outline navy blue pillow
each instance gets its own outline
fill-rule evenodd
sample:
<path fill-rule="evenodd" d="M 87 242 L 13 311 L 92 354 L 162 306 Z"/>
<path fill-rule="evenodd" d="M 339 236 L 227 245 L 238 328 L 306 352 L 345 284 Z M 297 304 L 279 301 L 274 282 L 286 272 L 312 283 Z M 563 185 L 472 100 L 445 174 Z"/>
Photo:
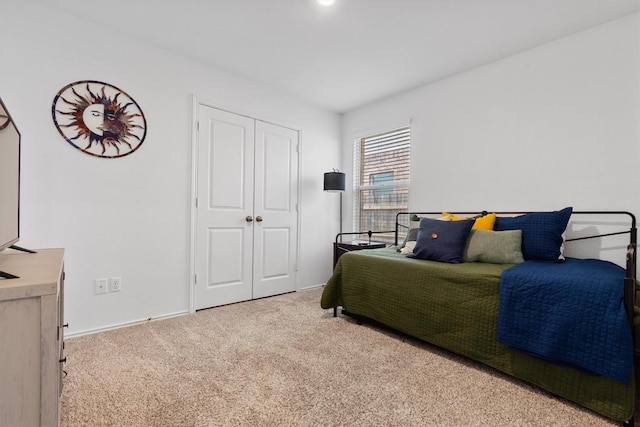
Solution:
<path fill-rule="evenodd" d="M 445 221 L 427 218 L 422 218 L 420 222 L 416 245 L 412 254 L 408 255 L 409 257 L 451 263 L 457 263 L 461 262 L 462 256 L 466 241 L 474 222 L 470 220 L 452 221 Z"/>
<path fill-rule="evenodd" d="M 515 217 L 497 217 L 494 226 L 494 231 L 500 231 L 522 229 L 522 252 L 525 260 L 540 260 L 557 261 L 561 255 L 561 247 L 563 243 L 563 239 L 562 235 L 566 228 L 570 217 L 572 213 L 572 207 L 568 207 L 559 211 L 545 212 L 538 212 L 522 215 Z"/>

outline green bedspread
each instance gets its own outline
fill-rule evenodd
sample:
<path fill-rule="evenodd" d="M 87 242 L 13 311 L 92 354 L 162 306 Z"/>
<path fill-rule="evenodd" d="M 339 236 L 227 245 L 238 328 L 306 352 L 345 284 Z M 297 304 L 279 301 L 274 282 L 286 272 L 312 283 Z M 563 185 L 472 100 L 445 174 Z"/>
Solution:
<path fill-rule="evenodd" d="M 511 375 L 537 385 L 552 393 L 577 403 L 614 420 L 626 421 L 634 414 L 634 384 L 625 385 L 604 377 L 594 375 L 569 367 L 556 365 L 512 349 L 496 341 L 500 274 L 511 264 L 466 263 L 452 264 L 406 258 L 393 248 L 349 252 L 341 256 L 333 274 L 324 289 L 321 301 L 322 308 L 343 307 L 350 313 L 372 319 L 397 330 L 478 361 Z"/>

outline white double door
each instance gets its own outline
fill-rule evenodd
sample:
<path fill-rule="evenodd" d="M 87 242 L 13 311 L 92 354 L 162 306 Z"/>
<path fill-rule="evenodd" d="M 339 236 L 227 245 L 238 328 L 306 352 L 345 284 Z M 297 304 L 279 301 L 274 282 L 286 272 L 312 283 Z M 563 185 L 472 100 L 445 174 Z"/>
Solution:
<path fill-rule="evenodd" d="M 195 247 L 195 308 L 200 309 L 288 292 L 296 290 L 298 167 L 298 131 L 224 111 L 200 104 L 198 108 L 197 169 Z"/>

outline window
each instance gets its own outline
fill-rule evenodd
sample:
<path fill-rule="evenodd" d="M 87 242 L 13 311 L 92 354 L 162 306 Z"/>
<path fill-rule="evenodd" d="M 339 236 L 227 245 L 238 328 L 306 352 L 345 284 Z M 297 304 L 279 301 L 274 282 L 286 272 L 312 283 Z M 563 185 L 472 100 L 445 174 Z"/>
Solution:
<path fill-rule="evenodd" d="M 355 139 L 354 145 L 354 229 L 361 231 L 373 231 L 394 230 L 396 214 L 400 212 L 407 212 L 410 180 L 410 128 L 407 127 L 371 136 Z M 383 239 L 391 242 L 394 235 L 390 234 Z"/>

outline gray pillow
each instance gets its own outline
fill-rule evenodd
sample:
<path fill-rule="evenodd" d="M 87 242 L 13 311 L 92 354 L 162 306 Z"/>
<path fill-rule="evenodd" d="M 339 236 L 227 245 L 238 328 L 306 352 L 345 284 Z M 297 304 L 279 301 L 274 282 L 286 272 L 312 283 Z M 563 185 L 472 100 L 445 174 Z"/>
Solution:
<path fill-rule="evenodd" d="M 480 262 L 500 264 L 516 264 L 524 261 L 521 248 L 522 242 L 522 230 L 496 231 L 477 229 L 471 231 L 466 243 L 462 258 L 463 262 Z"/>
<path fill-rule="evenodd" d="M 410 241 L 417 241 L 418 228 L 413 228 L 411 229 L 410 229 L 405 237 L 405 241 L 404 242 L 403 247 L 407 245 L 405 244 Z"/>

